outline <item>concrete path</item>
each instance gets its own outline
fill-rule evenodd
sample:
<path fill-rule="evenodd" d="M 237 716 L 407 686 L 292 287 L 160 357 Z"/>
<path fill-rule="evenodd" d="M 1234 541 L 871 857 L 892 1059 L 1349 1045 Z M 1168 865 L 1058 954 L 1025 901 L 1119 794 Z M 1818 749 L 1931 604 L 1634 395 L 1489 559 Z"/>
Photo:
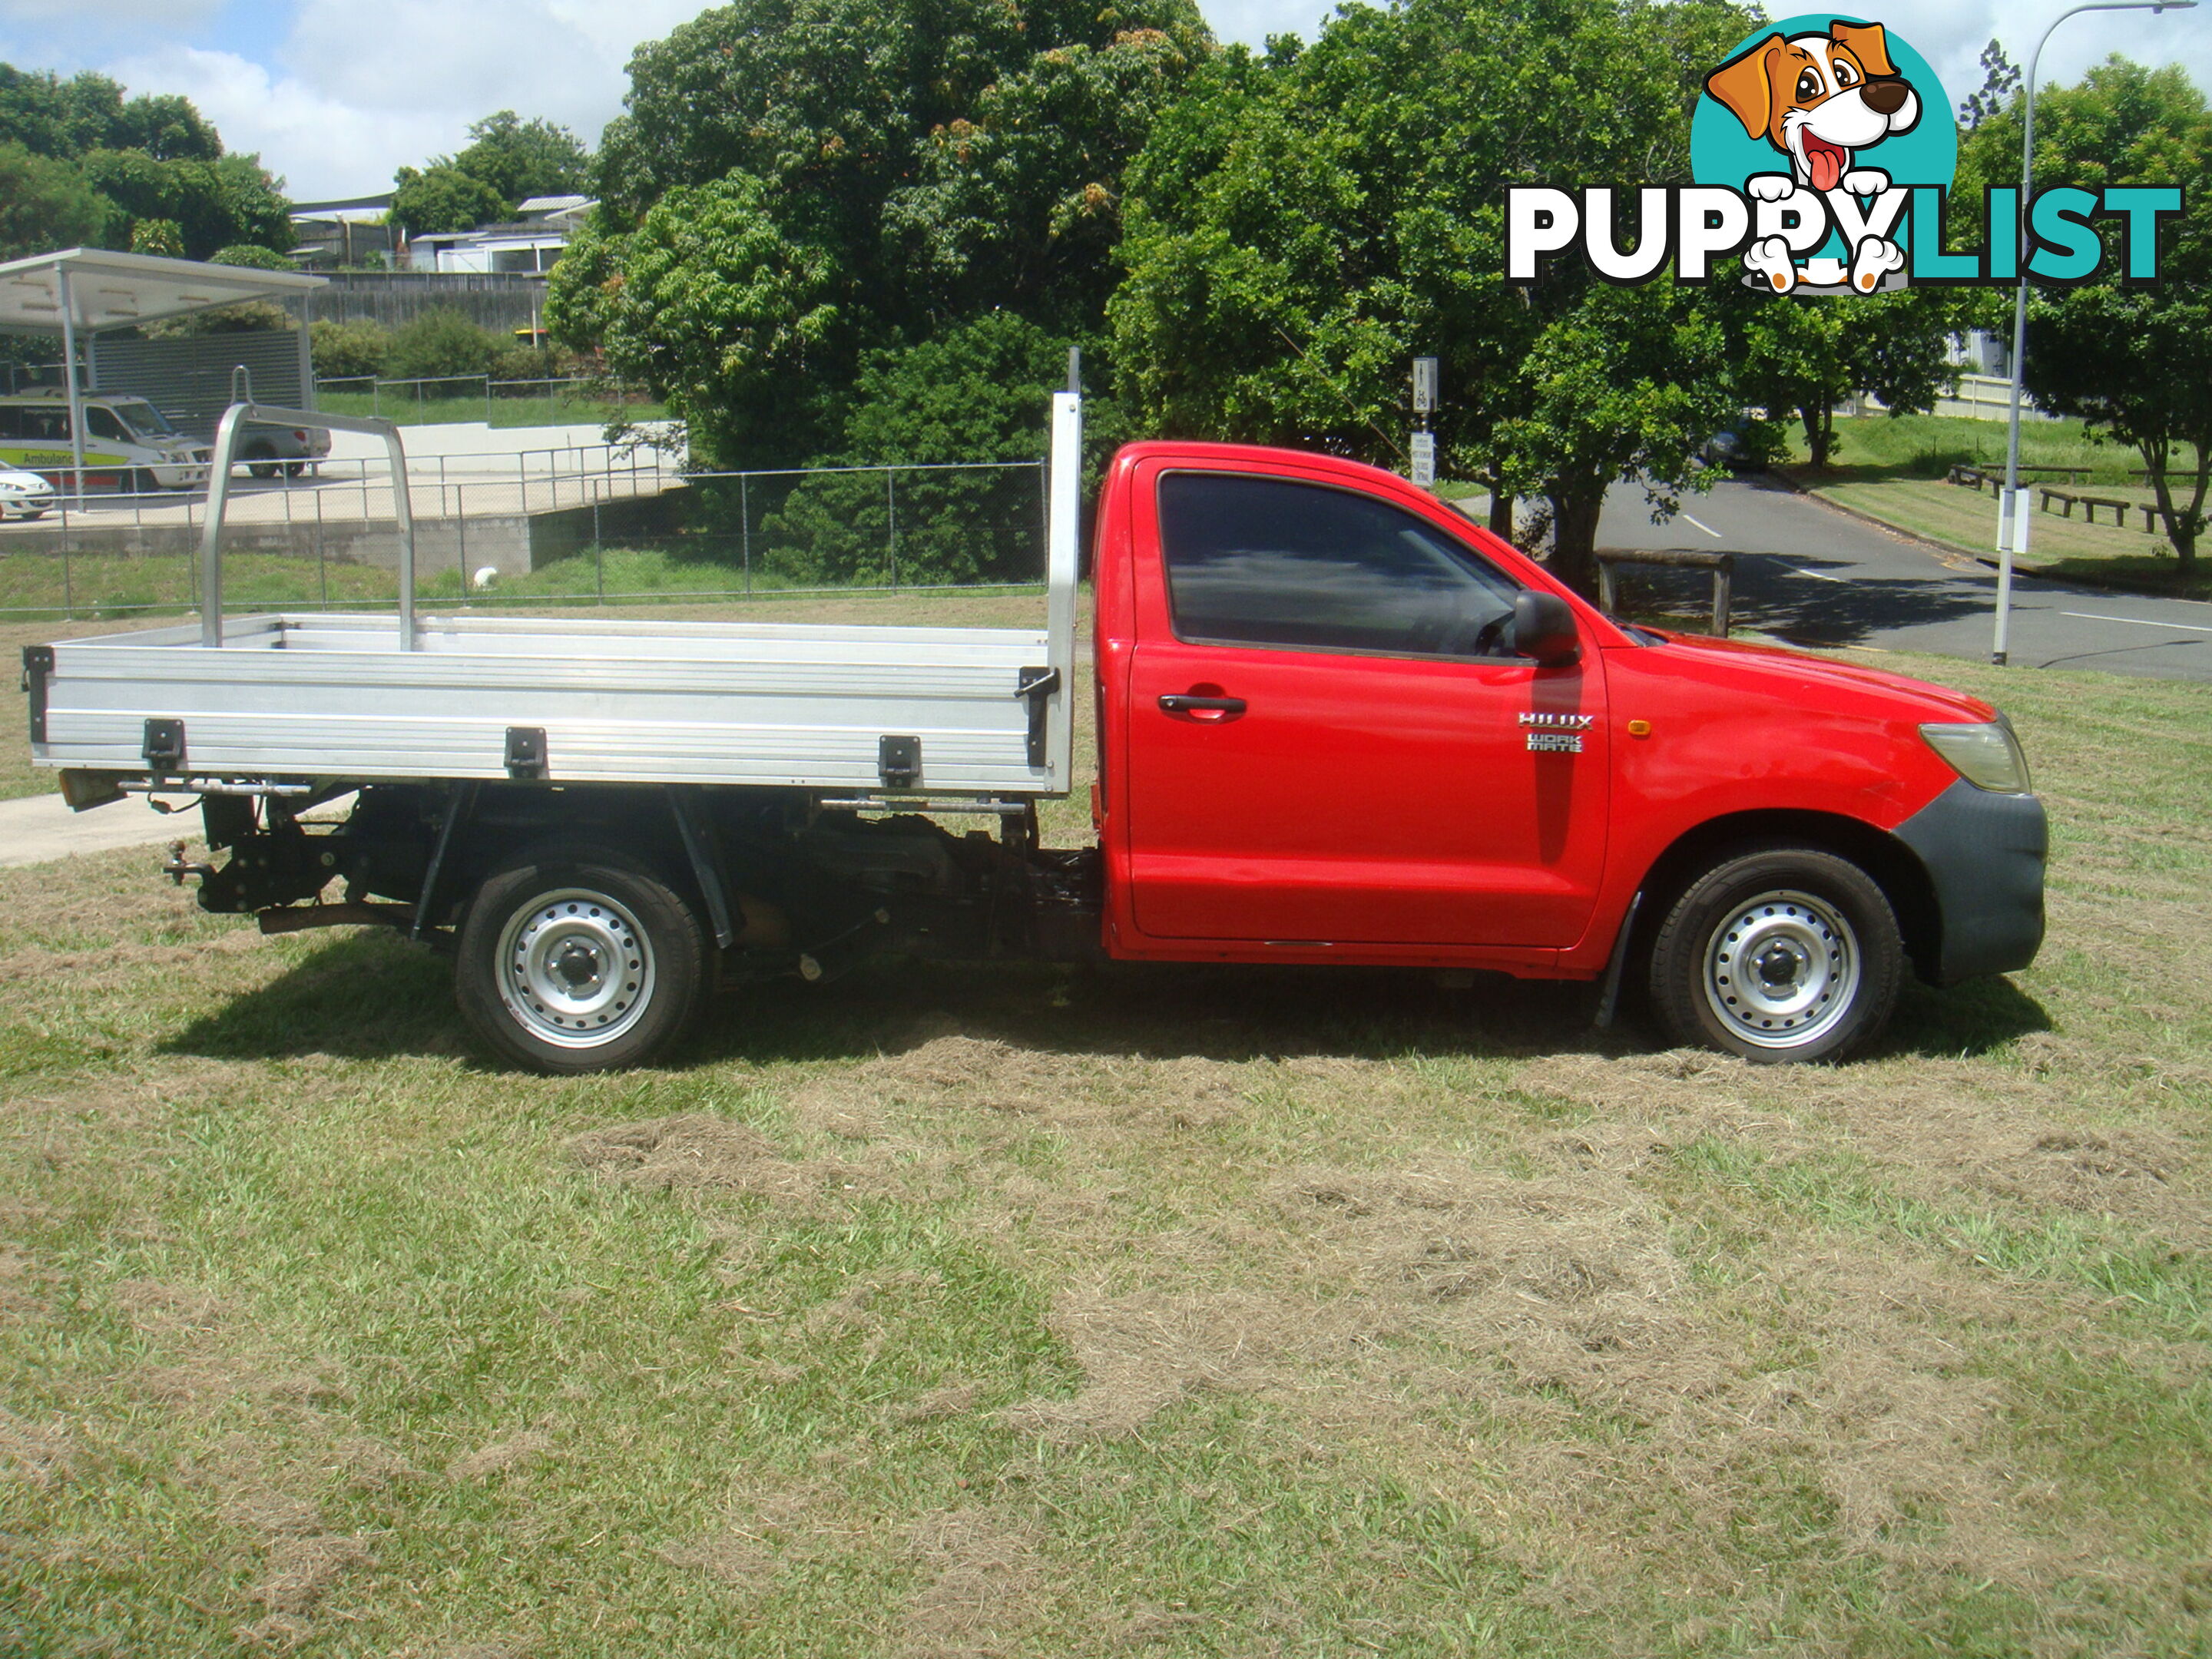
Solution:
<path fill-rule="evenodd" d="M 82 854 L 198 838 L 202 821 L 197 810 L 167 817 L 152 811 L 141 798 L 131 798 L 82 813 L 72 813 L 58 793 L 0 802 L 0 869 L 29 866 Z"/>

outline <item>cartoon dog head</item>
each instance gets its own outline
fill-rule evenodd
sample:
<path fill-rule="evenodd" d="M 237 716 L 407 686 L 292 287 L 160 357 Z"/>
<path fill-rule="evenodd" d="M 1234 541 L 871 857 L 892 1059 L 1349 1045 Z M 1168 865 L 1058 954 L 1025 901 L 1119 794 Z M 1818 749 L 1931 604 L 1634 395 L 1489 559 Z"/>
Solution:
<path fill-rule="evenodd" d="M 1790 157 L 1796 181 L 1823 193 L 1834 188 L 1853 167 L 1853 153 L 1915 127 L 1922 112 L 1919 97 L 1890 63 L 1883 27 L 1837 20 L 1826 33 L 1770 34 L 1708 76 L 1705 90 L 1737 117 L 1750 137 L 1763 138 Z"/>

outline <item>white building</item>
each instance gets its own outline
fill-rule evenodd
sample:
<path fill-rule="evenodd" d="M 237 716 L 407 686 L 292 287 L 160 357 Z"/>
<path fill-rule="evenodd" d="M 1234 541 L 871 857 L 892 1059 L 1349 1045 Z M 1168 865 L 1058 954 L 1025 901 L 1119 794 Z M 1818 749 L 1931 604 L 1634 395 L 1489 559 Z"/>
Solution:
<path fill-rule="evenodd" d="M 515 222 L 483 226 L 469 232 L 428 233 L 414 235 L 409 242 L 410 268 L 419 271 L 531 274 L 545 272 L 560 258 L 568 241 L 595 204 L 592 198 L 576 195 L 532 198 L 519 204 Z"/>

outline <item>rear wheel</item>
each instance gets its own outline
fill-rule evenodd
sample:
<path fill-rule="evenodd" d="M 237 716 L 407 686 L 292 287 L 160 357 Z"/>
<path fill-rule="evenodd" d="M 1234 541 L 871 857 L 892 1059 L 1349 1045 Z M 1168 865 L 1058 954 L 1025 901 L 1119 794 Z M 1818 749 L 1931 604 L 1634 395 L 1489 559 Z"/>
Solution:
<path fill-rule="evenodd" d="M 479 890 L 461 929 L 456 969 L 457 994 L 464 1015 L 494 1048 L 524 1066 L 545 1073 L 578 1073 L 645 1065 L 684 1034 L 699 1012 L 709 972 L 705 937 L 690 908 L 647 866 L 607 849 L 564 843 L 538 850 L 494 873 Z"/>
<path fill-rule="evenodd" d="M 1895 1006 L 1905 957 L 1895 915 L 1880 887 L 1858 866 L 1830 853 L 1794 846 L 1742 848 L 1709 868 L 1679 899 L 1659 929 L 1651 956 L 1650 988 L 1654 1007 L 1674 1041 L 1732 1052 L 1756 1063 L 1840 1059 L 1880 1034 Z"/>
<path fill-rule="evenodd" d="M 276 476 L 281 469 L 273 447 L 265 441 L 248 446 L 245 453 L 249 473 L 256 478 L 271 478 Z"/>

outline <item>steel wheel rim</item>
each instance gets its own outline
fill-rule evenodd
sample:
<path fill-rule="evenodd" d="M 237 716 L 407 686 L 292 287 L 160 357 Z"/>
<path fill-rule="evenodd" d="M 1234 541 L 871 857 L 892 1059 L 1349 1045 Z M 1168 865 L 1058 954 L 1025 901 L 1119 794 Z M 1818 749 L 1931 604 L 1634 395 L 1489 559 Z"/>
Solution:
<path fill-rule="evenodd" d="M 567 1049 L 588 1049 L 612 1042 L 635 1027 L 650 1004 L 656 974 L 652 946 L 630 909 L 604 894 L 583 889 L 563 889 L 541 895 L 508 917 L 497 947 L 496 975 L 502 1002 L 517 1024 L 539 1042 Z"/>
<path fill-rule="evenodd" d="M 1802 1047 L 1826 1035 L 1850 1014 L 1862 974 L 1861 953 L 1854 929 L 1833 904 L 1799 890 L 1775 890 L 1735 904 L 1713 931 L 1704 956 L 1703 991 L 1708 1005 L 1727 1030 L 1747 1044 L 1773 1049 Z"/>

